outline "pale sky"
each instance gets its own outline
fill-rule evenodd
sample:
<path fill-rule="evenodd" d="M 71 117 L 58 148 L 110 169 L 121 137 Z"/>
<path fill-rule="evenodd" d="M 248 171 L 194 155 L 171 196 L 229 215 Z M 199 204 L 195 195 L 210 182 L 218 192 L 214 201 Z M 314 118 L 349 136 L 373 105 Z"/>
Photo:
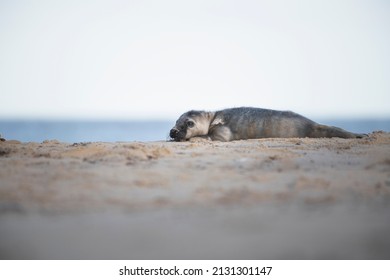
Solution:
<path fill-rule="evenodd" d="M 216 110 L 230 107 L 249 106 L 294 111 L 309 117 L 390 117 L 390 1 L 382 0 L 352 1 L 334 0 L 314 1 L 243 0 L 231 1 L 184 1 L 110 0 L 104 1 L 0 0 L 0 118 L 30 118 L 69 119 L 82 118 L 115 119 L 174 119 L 183 112 L 192 109 Z"/>

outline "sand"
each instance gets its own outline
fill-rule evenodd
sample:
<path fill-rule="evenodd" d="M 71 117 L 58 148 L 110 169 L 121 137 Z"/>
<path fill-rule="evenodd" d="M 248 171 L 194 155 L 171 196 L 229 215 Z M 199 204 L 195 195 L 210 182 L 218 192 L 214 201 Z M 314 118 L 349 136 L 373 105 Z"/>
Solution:
<path fill-rule="evenodd" d="M 198 139 L 188 142 L 166 142 L 64 143 L 54 140 L 37 143 L 22 143 L 15 141 L 0 141 L 0 259 L 390 259 L 390 133 L 376 132 L 363 139 L 261 139 L 222 143 Z"/>

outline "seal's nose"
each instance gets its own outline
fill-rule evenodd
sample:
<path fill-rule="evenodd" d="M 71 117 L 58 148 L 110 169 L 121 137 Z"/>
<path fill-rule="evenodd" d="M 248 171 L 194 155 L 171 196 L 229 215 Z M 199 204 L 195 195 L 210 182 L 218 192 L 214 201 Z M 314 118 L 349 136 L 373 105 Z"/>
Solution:
<path fill-rule="evenodd" d="M 174 139 L 177 137 L 179 131 L 178 130 L 173 128 L 173 129 L 170 130 L 170 137 Z"/>

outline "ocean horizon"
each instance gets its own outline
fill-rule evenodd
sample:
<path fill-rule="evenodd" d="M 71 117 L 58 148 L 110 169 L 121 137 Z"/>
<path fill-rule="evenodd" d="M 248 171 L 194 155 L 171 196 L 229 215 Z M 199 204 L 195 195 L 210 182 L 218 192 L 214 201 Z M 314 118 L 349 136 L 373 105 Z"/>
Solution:
<path fill-rule="evenodd" d="M 142 142 L 159 141 L 165 141 L 169 139 L 169 131 L 175 123 L 175 121 L 163 120 L 165 121 L 136 120 L 107 121 L 97 120 L 0 120 L 0 136 L 8 140 L 17 140 L 23 142 L 41 142 L 47 140 L 55 140 L 72 143 L 79 142 L 127 142 L 138 141 Z M 352 132 L 359 133 L 370 133 L 374 131 L 390 131 L 390 119 L 318 119 L 317 122 L 322 124 L 339 127 Z"/>

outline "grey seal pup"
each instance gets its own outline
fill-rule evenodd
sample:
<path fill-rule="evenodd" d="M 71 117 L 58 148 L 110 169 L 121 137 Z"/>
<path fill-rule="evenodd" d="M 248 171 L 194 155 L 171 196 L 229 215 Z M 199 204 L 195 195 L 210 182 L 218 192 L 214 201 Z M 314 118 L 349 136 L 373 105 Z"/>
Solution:
<path fill-rule="evenodd" d="M 266 109 L 247 107 L 241 107 L 239 108 L 233 108 L 212 112 L 191 110 L 185 113 L 180 116 L 175 125 L 170 131 L 170 138 L 174 141 L 186 141 L 193 137 L 202 137 L 216 141 L 228 141 L 248 139 L 269 138 L 301 138 L 305 137 L 318 138 L 326 137 L 355 138 L 361 138 L 365 135 L 352 133 L 337 127 L 328 126 L 322 125 L 293 112 L 289 111 L 281 111 Z"/>

